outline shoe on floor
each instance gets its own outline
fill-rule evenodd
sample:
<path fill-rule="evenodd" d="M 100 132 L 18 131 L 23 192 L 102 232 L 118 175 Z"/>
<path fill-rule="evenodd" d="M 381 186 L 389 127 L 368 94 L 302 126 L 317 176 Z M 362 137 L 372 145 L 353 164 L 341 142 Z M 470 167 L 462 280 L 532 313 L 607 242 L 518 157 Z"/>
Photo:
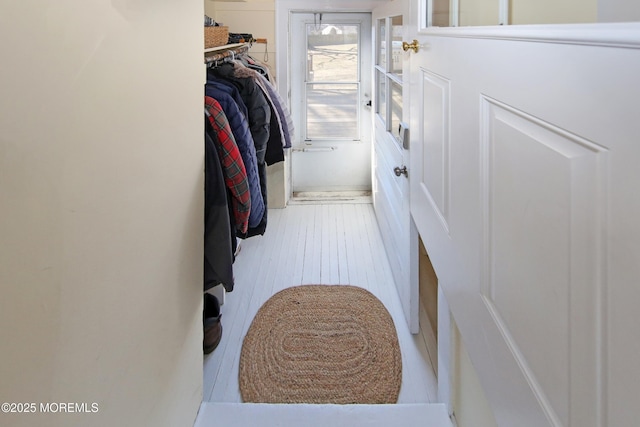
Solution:
<path fill-rule="evenodd" d="M 222 336 L 222 329 L 220 307 L 219 302 L 215 296 L 205 293 L 204 296 L 203 324 L 204 331 L 203 348 L 204 354 L 210 354 L 218 345 Z"/>
<path fill-rule="evenodd" d="M 220 305 L 218 299 L 213 295 L 205 292 L 204 297 L 204 301 L 203 320 L 209 318 L 216 318 L 220 316 Z"/>

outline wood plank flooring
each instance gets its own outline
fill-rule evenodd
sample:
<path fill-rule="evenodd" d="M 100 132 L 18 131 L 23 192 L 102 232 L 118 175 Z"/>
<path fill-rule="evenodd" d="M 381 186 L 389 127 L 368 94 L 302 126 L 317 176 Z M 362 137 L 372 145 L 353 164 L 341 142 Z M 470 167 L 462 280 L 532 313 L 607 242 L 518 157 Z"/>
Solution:
<path fill-rule="evenodd" d="M 238 366 L 242 340 L 260 306 L 275 293 L 287 287 L 305 284 L 348 284 L 365 288 L 381 300 L 390 312 L 395 323 L 401 348 L 403 364 L 403 380 L 398 403 L 427 403 L 436 401 L 437 382 L 429 361 L 429 357 L 425 343 L 420 335 L 411 335 L 405 321 L 377 224 L 372 204 L 322 204 L 318 205 L 291 205 L 284 209 L 270 209 L 267 231 L 264 236 L 254 237 L 243 241 L 234 266 L 235 290 L 227 294 L 222 310 L 223 338 L 217 349 L 204 359 L 204 382 L 203 401 L 208 402 L 241 403 L 238 382 Z"/>

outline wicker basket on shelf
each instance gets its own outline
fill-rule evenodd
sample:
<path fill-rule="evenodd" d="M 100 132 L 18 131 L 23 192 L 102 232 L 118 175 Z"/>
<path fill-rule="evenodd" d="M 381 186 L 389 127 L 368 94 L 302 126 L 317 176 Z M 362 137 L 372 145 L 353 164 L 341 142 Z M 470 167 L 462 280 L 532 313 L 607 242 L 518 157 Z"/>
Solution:
<path fill-rule="evenodd" d="M 204 48 L 206 49 L 221 46 L 227 44 L 228 40 L 228 26 L 212 26 L 210 27 L 204 27 L 204 34 L 205 44 Z"/>

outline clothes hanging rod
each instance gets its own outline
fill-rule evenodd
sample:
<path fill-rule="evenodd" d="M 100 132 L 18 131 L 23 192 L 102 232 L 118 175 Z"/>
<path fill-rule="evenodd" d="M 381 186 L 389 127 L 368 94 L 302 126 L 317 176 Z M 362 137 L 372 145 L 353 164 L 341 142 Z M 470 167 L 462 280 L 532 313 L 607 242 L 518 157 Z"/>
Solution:
<path fill-rule="evenodd" d="M 223 51 L 238 48 L 247 45 L 247 43 L 237 43 L 235 44 L 228 44 L 211 48 L 210 48 L 204 50 L 205 55 L 206 53 L 217 52 L 221 52 Z"/>
<path fill-rule="evenodd" d="M 205 50 L 205 56 L 204 60 L 205 64 L 210 64 L 219 61 L 223 60 L 226 58 L 233 57 L 236 55 L 240 55 L 248 52 L 251 43 L 240 43 L 238 44 L 233 44 L 227 45 L 206 49 Z"/>

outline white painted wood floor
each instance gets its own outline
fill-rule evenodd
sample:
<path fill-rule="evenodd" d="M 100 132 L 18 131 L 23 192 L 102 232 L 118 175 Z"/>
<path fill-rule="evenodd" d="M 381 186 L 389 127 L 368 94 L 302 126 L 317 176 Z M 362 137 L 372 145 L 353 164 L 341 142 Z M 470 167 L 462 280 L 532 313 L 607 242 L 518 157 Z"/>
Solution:
<path fill-rule="evenodd" d="M 390 312 L 397 330 L 402 354 L 402 384 L 398 403 L 407 404 L 436 402 L 437 380 L 431 367 L 424 339 L 419 335 L 410 335 L 399 301 L 373 209 L 372 204 L 324 204 L 320 205 L 291 205 L 284 209 L 270 209 L 267 231 L 264 236 L 250 238 L 241 243 L 241 250 L 234 264 L 235 290 L 227 295 L 222 310 L 223 337 L 217 349 L 204 359 L 204 402 L 241 403 L 238 382 L 238 365 L 242 341 L 258 309 L 271 296 L 284 288 L 304 284 L 349 284 L 365 288 L 381 300 Z"/>

